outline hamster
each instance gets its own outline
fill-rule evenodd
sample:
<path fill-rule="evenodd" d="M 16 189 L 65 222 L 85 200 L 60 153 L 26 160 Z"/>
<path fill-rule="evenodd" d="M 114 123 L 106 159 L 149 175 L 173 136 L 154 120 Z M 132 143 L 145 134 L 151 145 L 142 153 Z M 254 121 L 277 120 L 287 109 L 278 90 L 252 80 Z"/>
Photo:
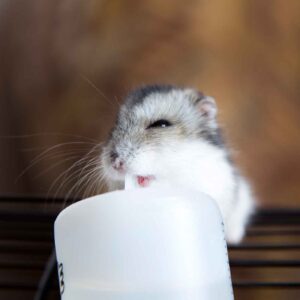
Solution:
<path fill-rule="evenodd" d="M 250 187 L 245 178 L 240 175 L 230 158 L 230 152 L 224 142 L 220 128 L 216 119 L 217 113 L 217 107 L 214 99 L 194 89 L 188 88 L 181 88 L 169 85 L 149 85 L 136 89 L 128 95 L 120 109 L 116 123 L 101 153 L 102 175 L 110 191 L 124 188 L 125 175 L 133 176 L 141 186 L 148 186 L 155 180 L 173 185 L 189 188 L 203 192 L 215 199 L 220 209 L 224 221 L 226 240 L 231 243 L 239 243 L 244 235 L 247 223 L 254 209 L 255 203 Z"/>

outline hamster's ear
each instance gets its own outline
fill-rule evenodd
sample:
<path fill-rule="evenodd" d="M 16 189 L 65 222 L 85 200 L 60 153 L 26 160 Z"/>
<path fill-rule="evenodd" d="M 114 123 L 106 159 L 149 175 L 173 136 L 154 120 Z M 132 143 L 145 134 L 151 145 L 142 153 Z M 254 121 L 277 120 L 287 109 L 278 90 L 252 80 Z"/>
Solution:
<path fill-rule="evenodd" d="M 195 103 L 196 108 L 197 108 L 201 115 L 202 116 L 209 119 L 213 119 L 216 117 L 217 113 L 217 106 L 215 101 L 213 97 L 202 95 L 204 94 L 199 94 L 199 96 L 196 102 Z"/>

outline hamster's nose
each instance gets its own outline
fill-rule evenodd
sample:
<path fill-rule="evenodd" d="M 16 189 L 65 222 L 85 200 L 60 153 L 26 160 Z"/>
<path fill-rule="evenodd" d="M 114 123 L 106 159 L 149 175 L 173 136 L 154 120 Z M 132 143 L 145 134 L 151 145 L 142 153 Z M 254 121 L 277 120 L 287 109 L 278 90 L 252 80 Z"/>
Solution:
<path fill-rule="evenodd" d="M 114 169 L 120 172 L 122 172 L 125 170 L 124 166 L 125 168 L 124 160 L 123 162 L 120 158 L 116 158 L 112 165 Z"/>
<path fill-rule="evenodd" d="M 112 151 L 111 150 L 110 155 L 111 162 L 114 162 L 119 156 L 117 152 L 116 151 Z"/>
<path fill-rule="evenodd" d="M 113 168 L 118 171 L 121 172 L 123 172 L 125 169 L 125 164 L 123 160 L 119 158 L 119 156 L 117 152 L 113 151 L 110 154 L 110 156 Z"/>

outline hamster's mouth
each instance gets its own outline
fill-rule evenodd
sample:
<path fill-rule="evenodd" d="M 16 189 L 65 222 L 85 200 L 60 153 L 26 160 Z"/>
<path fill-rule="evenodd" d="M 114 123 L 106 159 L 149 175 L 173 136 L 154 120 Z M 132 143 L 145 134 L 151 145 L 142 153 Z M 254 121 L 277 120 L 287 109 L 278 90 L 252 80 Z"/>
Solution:
<path fill-rule="evenodd" d="M 156 178 L 152 175 L 144 176 L 138 175 L 136 176 L 137 184 L 141 187 L 148 187 L 155 179 Z"/>

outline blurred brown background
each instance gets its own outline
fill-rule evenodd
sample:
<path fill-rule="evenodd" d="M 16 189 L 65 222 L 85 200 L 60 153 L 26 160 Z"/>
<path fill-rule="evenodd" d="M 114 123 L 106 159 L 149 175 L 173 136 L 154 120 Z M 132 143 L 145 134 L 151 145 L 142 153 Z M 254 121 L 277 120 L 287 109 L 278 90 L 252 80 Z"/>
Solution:
<path fill-rule="evenodd" d="M 85 184 L 72 188 L 90 169 L 81 172 L 87 161 L 99 153 L 100 147 L 89 153 L 94 145 L 104 140 L 113 123 L 123 96 L 134 87 L 147 83 L 168 83 L 195 87 L 216 98 L 219 106 L 219 118 L 225 129 L 229 143 L 235 151 L 235 158 L 240 168 L 252 183 L 261 205 L 267 207 L 300 207 L 300 100 L 300 1 L 222 0 L 204 1 L 112 0 L 1 0 L 0 5 L 0 195 L 83 196 L 84 191 L 91 193 L 96 192 L 89 187 L 88 175 Z M 46 210 L 40 199 L 26 198 L 22 200 L 2 197 L 0 205 L 0 299 L 32 299 L 53 244 L 53 220 L 58 211 Z M 299 282 L 299 252 L 299 228 L 295 226 L 263 226 L 259 224 L 250 228 L 244 243 L 252 245 L 276 244 L 274 248 L 229 249 L 234 283 L 244 280 Z M 235 289 L 236 299 L 299 299 L 299 287 L 289 289 L 248 289 L 243 286 Z M 252 260 L 265 259 L 272 263 L 288 260 L 287 268 L 241 267 L 234 263 L 234 259 Z M 56 287 L 52 299 L 58 299 Z M 77 162 L 85 156 L 81 164 Z"/>
<path fill-rule="evenodd" d="M 235 157 L 241 169 L 250 178 L 261 204 L 269 206 L 300 206 L 300 148 L 299 127 L 300 91 L 299 87 L 300 71 L 300 4 L 299 0 L 281 1 L 239 0 L 217 1 L 139 1 L 135 0 L 125 1 L 42 0 L 20 1 L 1 1 L 0 8 L 0 174 L 0 194 L 54 194 L 65 195 L 75 182 L 72 177 L 61 186 L 62 178 L 55 182 L 60 175 L 92 148 L 91 140 L 102 141 L 112 125 L 122 97 L 132 88 L 145 83 L 169 83 L 196 87 L 208 94 L 215 96 L 219 104 L 220 120 L 226 129 L 226 134 L 232 147 L 236 150 Z M 39 157 L 38 161 L 29 168 L 32 159 L 54 146 L 52 150 Z M 67 145 L 55 145 L 73 142 Z"/>

